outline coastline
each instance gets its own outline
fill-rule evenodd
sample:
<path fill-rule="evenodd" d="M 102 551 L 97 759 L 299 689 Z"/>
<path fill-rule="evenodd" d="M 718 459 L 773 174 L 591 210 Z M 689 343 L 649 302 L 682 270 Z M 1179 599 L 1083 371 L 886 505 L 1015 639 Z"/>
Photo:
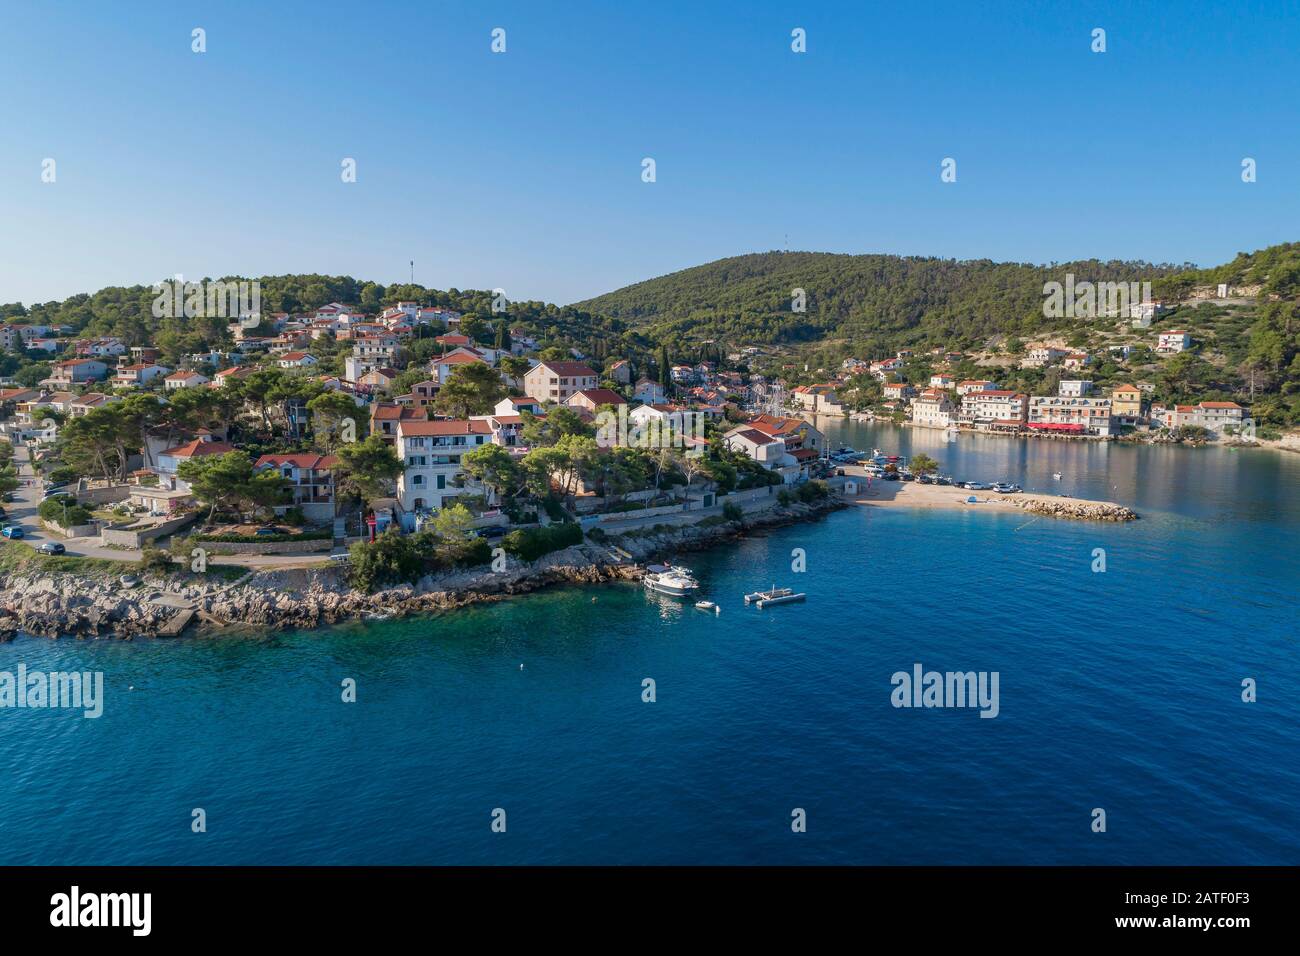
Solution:
<path fill-rule="evenodd" d="M 819 518 L 848 504 L 836 494 L 825 500 L 809 504 L 794 503 L 746 516 L 745 521 L 720 524 L 661 525 L 603 543 L 590 540 L 527 563 L 509 559 L 505 570 L 497 573 L 484 566 L 437 574 L 368 594 L 348 586 L 340 568 L 332 566 L 257 571 L 233 586 L 152 579 L 137 589 L 106 588 L 104 579 L 40 571 L 11 572 L 0 575 L 0 642 L 21 634 L 55 638 L 158 638 L 179 636 L 193 622 L 198 633 L 307 629 L 353 620 L 398 617 L 456 609 L 470 604 L 502 599 L 557 585 L 593 584 L 640 579 L 640 563 L 657 557 L 702 550 L 753 532 Z"/>
<path fill-rule="evenodd" d="M 595 541 L 591 539 L 528 563 L 510 559 L 502 572 L 482 566 L 441 573 L 367 594 L 348 585 L 342 568 L 333 565 L 257 570 L 229 585 L 183 578 L 147 579 L 136 589 L 108 586 L 105 578 L 40 570 L 11 571 L 0 575 L 0 642 L 21 634 L 57 638 L 171 638 L 186 633 L 214 634 L 321 627 L 352 620 L 398 617 L 452 610 L 472 604 L 503 599 L 554 586 L 639 580 L 646 562 L 710 548 L 752 533 L 816 519 L 849 506 L 927 509 L 1019 510 L 1053 518 L 1100 521 L 1129 521 L 1139 516 L 1117 503 L 1024 494 L 986 497 L 975 504 L 967 503 L 971 493 L 947 486 L 877 481 L 851 495 L 834 494 L 816 503 L 793 503 L 747 514 L 741 522 L 676 524 L 668 522 Z"/>

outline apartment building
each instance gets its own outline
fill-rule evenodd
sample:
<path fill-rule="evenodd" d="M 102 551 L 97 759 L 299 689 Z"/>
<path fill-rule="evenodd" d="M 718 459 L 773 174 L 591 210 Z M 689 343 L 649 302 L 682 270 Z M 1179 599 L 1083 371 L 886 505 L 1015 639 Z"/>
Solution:
<path fill-rule="evenodd" d="M 1010 390 L 987 390 L 969 391 L 962 396 L 959 418 L 962 422 L 976 427 L 997 425 L 1004 426 L 1019 426 L 1027 421 L 1028 395 Z"/>
<path fill-rule="evenodd" d="M 456 479 L 464 474 L 460 465 L 464 454 L 491 441 L 492 429 L 486 420 L 448 420 L 400 420 L 396 428 L 396 452 L 405 469 L 398 479 L 398 500 L 403 513 L 403 527 L 411 531 L 417 524 L 417 516 L 445 506 L 467 489 L 457 486 Z"/>
<path fill-rule="evenodd" d="M 1110 436 L 1118 430 L 1114 421 L 1112 403 L 1109 398 L 1072 397 L 1058 396 L 1032 396 L 1029 400 L 1028 427 L 1033 430 L 1085 435 Z"/>
<path fill-rule="evenodd" d="M 947 392 L 938 388 L 923 391 L 911 405 L 911 422 L 918 427 L 947 428 L 954 422 L 956 408 Z"/>

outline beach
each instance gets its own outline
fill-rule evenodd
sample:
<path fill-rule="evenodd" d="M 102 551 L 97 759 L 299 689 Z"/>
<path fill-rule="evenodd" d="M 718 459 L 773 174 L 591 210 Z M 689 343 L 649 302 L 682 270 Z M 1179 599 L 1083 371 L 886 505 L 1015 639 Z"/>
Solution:
<path fill-rule="evenodd" d="M 1115 520 L 1129 520 L 1130 510 L 1114 502 L 1039 494 L 983 492 L 970 491 L 949 485 L 922 484 L 918 482 L 871 480 L 869 486 L 861 467 L 845 467 L 846 478 L 859 481 L 856 495 L 846 495 L 845 500 L 849 503 L 871 507 L 921 509 L 1025 511 L 1041 514 L 1062 512 L 1063 517 L 1095 518 L 1113 514 Z"/>

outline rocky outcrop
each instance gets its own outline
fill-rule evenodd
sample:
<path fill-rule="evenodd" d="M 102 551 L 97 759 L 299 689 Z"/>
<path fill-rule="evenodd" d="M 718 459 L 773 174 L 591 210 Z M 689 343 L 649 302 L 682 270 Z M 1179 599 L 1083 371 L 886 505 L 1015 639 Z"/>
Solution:
<path fill-rule="evenodd" d="M 309 628 L 355 619 L 390 617 L 450 610 L 469 604 L 501 599 L 551 586 L 639 579 L 642 569 L 621 559 L 616 547 L 636 561 L 706 548 L 757 529 L 807 520 L 842 506 L 837 498 L 818 503 L 776 507 L 740 522 L 658 528 L 622 536 L 610 535 L 602 542 L 590 540 L 527 564 L 509 558 L 500 571 L 482 567 L 429 576 L 410 584 L 370 594 L 350 588 L 340 567 L 261 571 L 233 585 L 147 580 L 136 588 L 124 588 L 117 579 L 21 572 L 0 575 L 0 641 L 21 632 L 42 636 L 96 637 L 173 636 L 191 616 L 211 627 L 252 629 Z"/>
<path fill-rule="evenodd" d="M 1080 501 L 1064 498 L 1017 497 L 1008 500 L 1010 504 L 1035 514 L 1058 518 L 1099 521 L 1117 522 L 1134 520 L 1139 517 L 1137 513 L 1124 506 L 1108 502 Z"/>

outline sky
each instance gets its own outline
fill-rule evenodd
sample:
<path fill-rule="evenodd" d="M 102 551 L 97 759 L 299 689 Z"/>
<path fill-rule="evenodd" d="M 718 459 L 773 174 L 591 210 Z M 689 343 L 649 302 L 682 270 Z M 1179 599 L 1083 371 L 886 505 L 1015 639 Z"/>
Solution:
<path fill-rule="evenodd" d="M 503 288 L 509 297 L 567 303 L 724 256 L 779 249 L 1047 262 L 1097 257 L 1215 265 L 1240 252 L 1300 238 L 1300 22 L 1293 4 L 1130 3 L 634 2 L 129 2 L 0 1 L 0 303 L 46 301 L 111 285 L 149 284 L 166 277 L 324 273 L 391 283 L 409 279 L 434 288 Z M 1242 182 L 1242 159 L 1255 159 L 1257 181 Z M 806 53 L 791 50 L 793 29 L 806 30 Z M 206 53 L 192 52 L 194 28 L 206 30 Z M 492 30 L 505 30 L 505 53 L 492 52 Z M 941 163 L 956 160 L 956 181 L 941 181 Z M 342 162 L 356 160 L 356 182 L 343 182 Z M 655 182 L 643 182 L 643 159 L 655 160 Z M 1105 29 L 1105 53 L 1093 52 L 1095 28 Z M 45 159 L 54 159 L 54 182 L 42 182 Z"/>

